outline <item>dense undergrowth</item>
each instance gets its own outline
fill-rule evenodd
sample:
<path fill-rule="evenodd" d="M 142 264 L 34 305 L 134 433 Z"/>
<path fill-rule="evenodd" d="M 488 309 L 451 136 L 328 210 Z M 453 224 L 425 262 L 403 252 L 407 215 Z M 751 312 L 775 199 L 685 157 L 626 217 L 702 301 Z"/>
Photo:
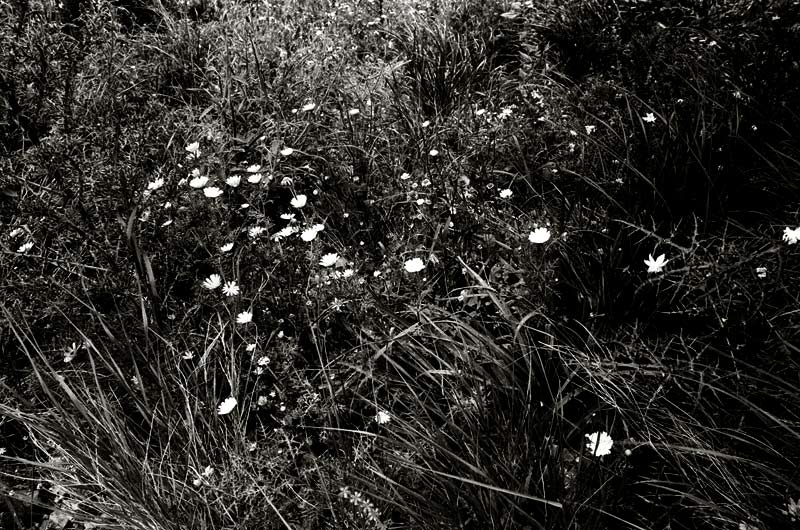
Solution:
<path fill-rule="evenodd" d="M 800 515 L 800 370 L 800 244 L 800 125 L 799 2 L 553 0 L 541 3 L 384 1 L 192 2 L 184 4 L 21 0 L 0 5 L 0 288 L 0 385 L 1 527 L 33 528 L 46 516 L 59 528 L 179 529 L 350 528 L 665 528 L 788 529 Z"/>

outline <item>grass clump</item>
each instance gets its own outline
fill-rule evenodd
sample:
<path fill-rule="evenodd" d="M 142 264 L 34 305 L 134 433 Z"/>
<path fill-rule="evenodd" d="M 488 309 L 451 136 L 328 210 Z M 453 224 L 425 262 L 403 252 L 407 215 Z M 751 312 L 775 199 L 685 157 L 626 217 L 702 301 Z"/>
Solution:
<path fill-rule="evenodd" d="M 798 498 L 797 284 L 798 280 L 797 153 L 796 5 L 784 2 L 653 3 L 572 0 L 547 2 L 448 2 L 105 4 L 26 2 L 3 6 L 0 39 L 10 51 L 0 59 L 2 170 L 0 184 L 0 349 L 0 479 L 3 528 L 261 529 L 266 528 L 784 528 L 796 523 Z"/>

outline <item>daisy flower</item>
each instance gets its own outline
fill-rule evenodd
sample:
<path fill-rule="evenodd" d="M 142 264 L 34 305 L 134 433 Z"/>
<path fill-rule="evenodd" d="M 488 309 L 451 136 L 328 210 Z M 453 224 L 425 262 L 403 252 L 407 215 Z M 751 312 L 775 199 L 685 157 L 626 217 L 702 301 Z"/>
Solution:
<path fill-rule="evenodd" d="M 513 194 L 512 190 L 508 189 L 502 189 L 499 194 L 502 199 L 506 199 L 510 198 Z"/>
<path fill-rule="evenodd" d="M 233 281 L 229 281 L 224 285 L 223 290 L 224 294 L 229 297 L 239 295 L 240 290 L 237 284 Z"/>
<path fill-rule="evenodd" d="M 280 154 L 284 156 L 289 156 L 293 154 L 294 151 L 295 150 L 289 147 L 286 147 L 280 151 Z"/>
<path fill-rule="evenodd" d="M 254 238 L 258 237 L 261 234 L 266 230 L 266 228 L 259 226 L 254 226 L 248 230 L 248 233 L 249 237 Z"/>
<path fill-rule="evenodd" d="M 221 246 L 220 249 L 221 252 L 226 253 L 233 249 L 234 244 L 235 243 L 231 242 Z"/>
<path fill-rule="evenodd" d="M 319 263 L 322 267 L 330 267 L 336 264 L 340 256 L 336 253 L 329 253 L 324 255 L 323 255 Z"/>
<path fill-rule="evenodd" d="M 540 244 L 544 243 L 550 239 L 551 235 L 550 231 L 546 228 L 540 227 L 530 232 L 528 238 L 531 243 Z"/>
<path fill-rule="evenodd" d="M 34 243 L 29 241 L 23 244 L 18 248 L 17 252 L 20 253 L 25 253 L 30 250 L 33 246 Z"/>
<path fill-rule="evenodd" d="M 784 228 L 783 241 L 785 241 L 791 245 L 797 243 L 800 238 L 800 226 L 794 229 L 790 229 L 789 227 Z"/>
<path fill-rule="evenodd" d="M 298 230 L 293 226 L 290 225 L 283 228 L 274 235 L 273 239 L 277 241 L 283 238 L 288 237 L 295 233 Z"/>
<path fill-rule="evenodd" d="M 280 218 L 284 220 L 290 221 L 290 222 L 295 220 L 296 215 L 293 213 L 285 213 L 280 215 Z"/>
<path fill-rule="evenodd" d="M 204 188 L 203 191 L 204 195 L 209 198 L 215 198 L 220 196 L 223 192 L 220 188 L 216 187 L 207 187 L 209 188 Z"/>
<path fill-rule="evenodd" d="M 255 343 L 251 343 L 246 346 L 246 350 L 247 352 L 251 352 L 255 350 L 257 346 Z"/>
<path fill-rule="evenodd" d="M 234 187 L 238 187 L 241 182 L 241 178 L 238 174 L 233 176 L 229 177 L 225 181 L 228 186 Z"/>
<path fill-rule="evenodd" d="M 404 265 L 405 270 L 409 273 L 415 273 L 420 271 L 424 269 L 425 265 L 421 258 L 413 258 L 406 261 Z"/>
<path fill-rule="evenodd" d="M 303 231 L 300 236 L 303 241 L 308 242 L 312 241 L 317 237 L 319 230 L 316 230 L 313 226 Z"/>
<path fill-rule="evenodd" d="M 189 154 L 190 157 L 196 158 L 200 156 L 201 152 L 199 148 L 199 142 L 192 142 L 185 147 L 185 149 Z"/>
<path fill-rule="evenodd" d="M 659 255 L 655 260 L 650 253 L 648 260 L 644 260 L 644 262 L 648 267 L 647 273 L 656 273 L 661 272 L 664 267 L 670 260 L 666 259 L 664 254 Z"/>
<path fill-rule="evenodd" d="M 253 313 L 250 311 L 245 311 L 238 314 L 236 320 L 237 324 L 246 324 L 251 322 L 253 317 Z"/>
<path fill-rule="evenodd" d="M 379 424 L 384 424 L 388 423 L 391 419 L 391 417 L 389 413 L 385 411 L 381 410 L 380 409 L 374 418 L 374 421 Z"/>
<path fill-rule="evenodd" d="M 642 118 L 644 122 L 653 123 L 657 120 L 654 114 L 655 113 L 649 112 Z"/>
<path fill-rule="evenodd" d="M 156 190 L 160 188 L 164 185 L 164 179 L 162 178 L 157 178 L 157 179 L 147 184 L 147 190 L 152 191 Z"/>
<path fill-rule="evenodd" d="M 609 455 L 614 442 L 611 437 L 605 432 L 595 432 L 595 433 L 584 435 L 589 440 L 586 444 L 587 449 L 591 451 L 594 456 L 604 456 Z"/>
<path fill-rule="evenodd" d="M 261 173 L 255 173 L 253 174 L 252 174 L 247 177 L 247 181 L 252 184 L 257 184 L 262 180 L 263 176 Z"/>
<path fill-rule="evenodd" d="M 209 290 L 213 290 L 217 288 L 221 285 L 221 279 L 220 275 L 216 274 L 212 274 L 203 282 L 202 286 Z"/>
<path fill-rule="evenodd" d="M 225 415 L 230 413 L 234 409 L 237 404 L 237 399 L 231 396 L 222 401 L 218 407 L 217 412 L 218 415 Z"/>
<path fill-rule="evenodd" d="M 258 173 L 261 169 L 261 165 L 255 164 L 256 165 L 251 165 L 245 170 L 249 173 Z"/>
<path fill-rule="evenodd" d="M 303 208 L 307 202 L 307 196 L 303 194 L 300 194 L 291 199 L 290 203 L 292 207 L 299 209 Z"/>
<path fill-rule="evenodd" d="M 429 155 L 434 157 L 437 156 L 438 156 L 439 152 L 437 149 L 432 149 L 429 151 Z"/>
<path fill-rule="evenodd" d="M 203 188 L 207 184 L 209 180 L 207 176 L 197 176 L 192 178 L 188 185 L 194 188 Z"/>
<path fill-rule="evenodd" d="M 585 125 L 586 134 L 589 135 L 590 135 L 595 131 L 596 127 L 597 126 L 591 125 L 587 125 L 586 127 Z"/>

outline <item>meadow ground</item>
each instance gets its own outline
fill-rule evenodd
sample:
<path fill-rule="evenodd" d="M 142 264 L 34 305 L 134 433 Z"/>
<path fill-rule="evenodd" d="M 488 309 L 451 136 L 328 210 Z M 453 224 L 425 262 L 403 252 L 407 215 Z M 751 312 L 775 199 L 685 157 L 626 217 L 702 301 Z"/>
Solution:
<path fill-rule="evenodd" d="M 0 3 L 0 490 L 0 527 L 143 530 L 382 529 L 790 529 L 800 517 L 800 83 L 800 2 L 792 1 L 463 0 L 296 0 L 165 3 L 142 0 L 18 0 Z"/>

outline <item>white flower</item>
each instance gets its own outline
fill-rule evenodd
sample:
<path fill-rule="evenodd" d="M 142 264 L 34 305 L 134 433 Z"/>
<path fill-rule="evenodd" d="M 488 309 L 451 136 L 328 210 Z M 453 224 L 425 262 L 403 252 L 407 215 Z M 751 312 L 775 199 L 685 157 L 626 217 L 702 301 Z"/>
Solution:
<path fill-rule="evenodd" d="M 427 128 L 430 124 L 431 122 L 428 120 L 424 120 L 421 125 L 423 128 Z"/>
<path fill-rule="evenodd" d="M 209 188 L 204 188 L 203 191 L 204 195 L 209 198 L 215 198 L 220 196 L 223 192 L 220 188 L 214 187 L 207 187 Z"/>
<path fill-rule="evenodd" d="M 360 112 L 360 110 L 356 108 L 355 108 L 348 110 L 348 115 L 350 116 L 354 116 L 359 114 Z"/>
<path fill-rule="evenodd" d="M 34 243 L 30 241 L 23 244 L 18 248 L 17 252 L 20 253 L 25 253 L 28 251 L 32 248 L 34 244 Z"/>
<path fill-rule="evenodd" d="M 307 201 L 307 196 L 303 194 L 300 194 L 293 198 L 292 198 L 290 202 L 292 207 L 299 209 L 304 207 L 306 205 Z"/>
<path fill-rule="evenodd" d="M 421 258 L 413 258 L 406 261 L 404 265 L 406 272 L 411 273 L 415 273 L 420 271 L 425 268 L 425 264 Z"/>
<path fill-rule="evenodd" d="M 253 313 L 250 311 L 245 311 L 238 314 L 236 320 L 237 324 L 246 324 L 251 322 L 253 317 Z"/>
<path fill-rule="evenodd" d="M 763 279 L 767 277 L 767 268 L 765 267 L 757 267 L 756 269 L 756 273 L 758 278 Z"/>
<path fill-rule="evenodd" d="M 245 170 L 249 173 L 258 173 L 261 169 L 261 165 L 255 164 L 256 165 L 251 165 Z"/>
<path fill-rule="evenodd" d="M 284 156 L 290 156 L 294 151 L 295 150 L 289 147 L 286 147 L 280 151 L 280 154 Z"/>
<path fill-rule="evenodd" d="M 194 353 L 191 351 L 187 351 L 180 357 L 185 360 L 190 360 L 194 357 Z"/>
<path fill-rule="evenodd" d="M 164 179 L 162 178 L 157 178 L 157 179 L 147 184 L 147 190 L 152 191 L 156 190 L 160 188 L 164 185 Z"/>
<path fill-rule="evenodd" d="M 596 126 L 592 125 L 588 125 L 586 126 L 585 127 L 586 133 L 587 135 L 591 135 L 594 131 L 596 128 Z"/>
<path fill-rule="evenodd" d="M 409 173 L 405 172 L 400 175 L 400 179 L 403 180 L 407 180 L 411 178 L 411 176 Z"/>
<path fill-rule="evenodd" d="M 324 224 L 320 223 L 318 223 L 310 227 L 318 232 L 323 231 L 325 227 Z"/>
<path fill-rule="evenodd" d="M 204 477 L 209 477 L 214 474 L 215 471 L 213 467 L 211 466 L 207 466 L 201 475 Z"/>
<path fill-rule="evenodd" d="M 604 456 L 610 454 L 614 442 L 606 432 L 595 432 L 595 433 L 584 435 L 589 440 L 586 444 L 587 449 L 591 451 L 594 456 Z"/>
<path fill-rule="evenodd" d="M 8 234 L 10 238 L 13 238 L 18 236 L 22 234 L 23 233 L 23 229 L 19 227 L 13 230 Z"/>
<path fill-rule="evenodd" d="M 195 176 L 189 183 L 189 185 L 194 188 L 202 188 L 207 184 L 209 180 L 207 176 Z"/>
<path fill-rule="evenodd" d="M 292 213 L 285 213 L 280 215 L 280 218 L 284 220 L 290 221 L 290 222 L 295 220 L 296 214 Z"/>
<path fill-rule="evenodd" d="M 336 253 L 329 253 L 324 255 L 323 255 L 319 263 L 322 267 L 330 267 L 336 264 L 340 256 Z"/>
<path fill-rule="evenodd" d="M 196 158 L 200 156 L 201 152 L 199 148 L 199 142 L 192 142 L 185 147 L 185 149 L 189 154 L 190 157 L 194 157 Z"/>
<path fill-rule="evenodd" d="M 303 106 L 301 110 L 306 111 L 310 111 L 316 108 L 316 104 L 312 102 L 309 102 Z"/>
<path fill-rule="evenodd" d="M 259 226 L 254 226 L 248 230 L 248 233 L 249 237 L 254 238 L 258 237 L 258 236 L 266 230 L 266 228 Z"/>
<path fill-rule="evenodd" d="M 531 243 L 539 244 L 544 243 L 550 239 L 551 235 L 550 231 L 546 228 L 540 227 L 530 232 L 528 238 Z"/>
<path fill-rule="evenodd" d="M 209 290 L 213 290 L 217 288 L 221 285 L 221 279 L 220 275 L 216 274 L 212 274 L 203 282 L 202 286 Z"/>
<path fill-rule="evenodd" d="M 277 241 L 283 238 L 290 236 L 296 232 L 297 228 L 290 225 L 283 228 L 274 235 L 273 239 Z"/>
<path fill-rule="evenodd" d="M 252 174 L 247 177 L 247 181 L 252 184 L 257 184 L 262 180 L 263 176 L 261 173 L 255 173 L 253 174 Z"/>
<path fill-rule="evenodd" d="M 231 242 L 221 246 L 220 249 L 221 252 L 226 253 L 233 249 L 234 244 L 235 243 Z"/>
<path fill-rule="evenodd" d="M 355 272 L 352 268 L 348 268 L 343 271 L 342 276 L 344 278 L 348 278 L 353 276 Z"/>
<path fill-rule="evenodd" d="M 439 152 L 437 149 L 431 149 L 429 152 L 430 156 L 438 156 Z"/>
<path fill-rule="evenodd" d="M 389 413 L 385 411 L 381 410 L 379 410 L 374 419 L 375 422 L 379 424 L 384 424 L 388 423 L 391 419 L 391 417 Z"/>
<path fill-rule="evenodd" d="M 648 267 L 648 273 L 659 273 L 670 260 L 666 259 L 664 254 L 659 255 L 655 260 L 651 253 L 648 260 L 644 260 L 644 262 Z"/>
<path fill-rule="evenodd" d="M 300 236 L 303 241 L 308 242 L 312 241 L 317 237 L 319 230 L 316 230 L 313 226 L 303 231 Z"/>
<path fill-rule="evenodd" d="M 241 178 L 238 174 L 230 177 L 229 176 L 226 180 L 226 184 L 229 186 L 234 187 L 238 187 L 241 182 Z"/>
<path fill-rule="evenodd" d="M 796 244 L 800 238 L 800 226 L 792 230 L 788 227 L 785 228 L 783 236 L 783 241 L 785 241 L 789 244 Z"/>
<path fill-rule="evenodd" d="M 649 112 L 642 118 L 644 122 L 653 123 L 657 120 L 656 119 L 655 115 L 651 112 Z"/>
<path fill-rule="evenodd" d="M 502 199 L 506 199 L 510 198 L 513 194 L 512 190 L 508 189 L 502 189 L 499 194 Z"/>
<path fill-rule="evenodd" d="M 262 356 L 257 360 L 257 364 L 260 366 L 266 366 L 270 363 L 271 359 L 267 356 Z"/>
<path fill-rule="evenodd" d="M 162 223 L 161 226 L 162 227 L 166 227 L 172 224 L 173 222 L 173 220 L 172 219 L 168 219 L 168 220 Z"/>
<path fill-rule="evenodd" d="M 241 291 L 235 281 L 228 281 L 223 288 L 223 293 L 229 297 L 238 295 Z"/>
<path fill-rule="evenodd" d="M 230 413 L 237 404 L 237 399 L 231 396 L 222 401 L 218 407 L 217 414 L 220 415 L 225 415 Z"/>

